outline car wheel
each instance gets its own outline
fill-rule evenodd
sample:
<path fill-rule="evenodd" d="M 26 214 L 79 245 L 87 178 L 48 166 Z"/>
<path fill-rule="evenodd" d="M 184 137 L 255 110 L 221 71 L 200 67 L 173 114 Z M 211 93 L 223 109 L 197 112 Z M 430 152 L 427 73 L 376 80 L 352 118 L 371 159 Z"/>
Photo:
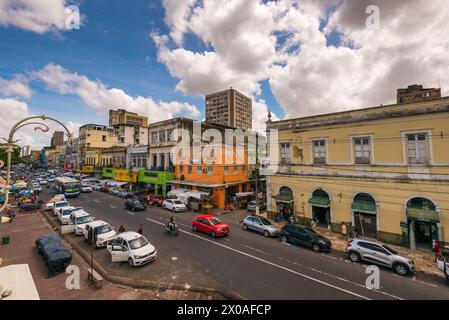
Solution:
<path fill-rule="evenodd" d="M 197 231 L 197 227 L 194 225 L 193 224 L 192 229 L 195 233 Z"/>
<path fill-rule="evenodd" d="M 248 226 L 245 224 L 243 224 L 243 230 L 247 231 L 248 230 Z"/>
<path fill-rule="evenodd" d="M 281 241 L 284 243 L 288 243 L 288 237 L 286 235 L 282 235 L 281 237 Z"/>
<path fill-rule="evenodd" d="M 164 205 L 161 206 L 163 207 L 161 208 L 166 209 L 166 206 Z"/>
<path fill-rule="evenodd" d="M 134 263 L 131 257 L 130 259 L 129 257 L 128 262 L 128 263 L 130 267 L 134 267 Z"/>
<path fill-rule="evenodd" d="M 315 252 L 320 252 L 320 246 L 317 244 L 313 244 L 312 246 L 312 250 Z"/>
<path fill-rule="evenodd" d="M 264 232 L 264 236 L 267 237 L 271 236 L 270 235 L 270 234 L 266 229 Z"/>
<path fill-rule="evenodd" d="M 355 252 L 351 252 L 349 256 L 350 261 L 354 263 L 356 263 L 360 262 L 361 258 L 359 254 Z"/>
<path fill-rule="evenodd" d="M 401 263 L 398 263 L 394 265 L 393 268 L 396 273 L 403 276 L 409 274 L 410 271 L 409 271 L 408 267 Z"/>
<path fill-rule="evenodd" d="M 214 239 L 216 236 L 216 235 L 214 231 L 211 231 L 211 235 Z"/>

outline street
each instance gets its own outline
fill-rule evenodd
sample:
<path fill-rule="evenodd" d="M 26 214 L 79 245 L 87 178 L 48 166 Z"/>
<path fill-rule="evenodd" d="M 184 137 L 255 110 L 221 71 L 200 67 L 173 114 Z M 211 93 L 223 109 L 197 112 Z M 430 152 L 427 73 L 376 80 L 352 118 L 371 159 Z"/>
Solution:
<path fill-rule="evenodd" d="M 311 299 L 358 299 L 362 300 L 381 299 L 407 300 L 414 299 L 449 299 L 449 287 L 443 278 L 418 273 L 413 277 L 402 277 L 387 269 L 380 268 L 380 290 L 368 290 L 364 284 L 368 276 L 365 272 L 367 265 L 350 263 L 344 254 L 337 252 L 326 254 L 317 254 L 310 249 L 284 244 L 276 238 L 270 239 L 256 233 L 243 231 L 241 226 L 231 214 L 218 217 L 230 225 L 230 233 L 228 237 L 215 239 L 203 234 L 192 232 L 191 223 L 194 213 L 174 213 L 158 208 L 150 207 L 141 212 L 130 212 L 124 209 L 124 199 L 98 192 L 91 192 L 68 200 L 71 205 L 82 207 L 96 219 L 108 222 L 118 230 L 118 226 L 123 224 L 127 231 L 137 231 L 139 224 L 143 225 L 144 234 L 158 250 L 158 257 L 156 261 L 147 265 L 132 269 L 126 264 L 113 264 L 106 249 L 95 250 L 95 258 L 109 265 L 114 272 L 137 279 L 147 279 L 228 290 L 249 299 L 263 300 L 268 299 L 286 299 L 290 300 Z M 171 215 L 175 216 L 181 231 L 178 238 L 165 233 L 165 224 Z M 42 200 L 47 201 L 53 194 L 48 188 L 41 196 Z M 79 241 L 83 242 L 80 236 Z"/>

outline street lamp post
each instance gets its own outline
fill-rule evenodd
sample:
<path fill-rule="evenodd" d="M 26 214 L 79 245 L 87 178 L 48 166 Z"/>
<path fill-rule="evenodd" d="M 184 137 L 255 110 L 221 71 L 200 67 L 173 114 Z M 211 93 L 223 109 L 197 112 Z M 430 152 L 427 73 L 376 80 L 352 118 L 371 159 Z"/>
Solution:
<path fill-rule="evenodd" d="M 0 207 L 0 219 L 3 212 L 7 206 L 9 201 L 11 174 L 11 168 L 12 154 L 14 151 L 14 144 L 20 140 L 14 140 L 14 134 L 20 129 L 26 126 L 35 125 L 34 129 L 35 131 L 39 130 L 43 132 L 47 132 L 51 129 L 45 124 L 40 122 L 34 121 L 28 122 L 31 120 L 37 119 L 44 120 L 50 120 L 55 122 L 59 124 L 66 130 L 68 137 L 69 145 L 73 144 L 72 143 L 72 135 L 66 126 L 61 122 L 55 119 L 43 115 L 39 116 L 32 116 L 21 120 L 14 125 L 11 129 L 9 133 L 8 139 L 1 138 L 7 142 L 6 148 L 7 158 L 7 171 L 5 191 L 5 201 L 2 207 Z"/>

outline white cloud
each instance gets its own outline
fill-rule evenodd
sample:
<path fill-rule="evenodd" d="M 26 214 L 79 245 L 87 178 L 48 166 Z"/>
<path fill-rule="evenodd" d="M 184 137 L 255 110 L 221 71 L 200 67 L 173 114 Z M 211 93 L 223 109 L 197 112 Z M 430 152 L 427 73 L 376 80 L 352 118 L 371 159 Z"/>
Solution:
<path fill-rule="evenodd" d="M 66 20 L 69 15 L 65 12 L 66 6 L 66 0 L 2 0 L 0 3 L 0 25 L 7 27 L 11 26 L 19 28 L 41 34 L 48 32 L 54 32 L 67 30 L 66 24 Z"/>
<path fill-rule="evenodd" d="M 9 97 L 13 96 L 26 98 L 30 98 L 32 94 L 31 90 L 26 83 L 28 81 L 22 76 L 16 76 L 15 78 L 8 80 L 4 79 L 0 77 L 0 93 L 4 95 Z"/>
<path fill-rule="evenodd" d="M 171 75 L 179 79 L 177 89 L 187 94 L 202 95 L 232 86 L 256 99 L 254 109 L 261 108 L 257 101 L 261 90 L 261 81 L 268 80 L 272 91 L 287 117 L 302 116 L 377 105 L 395 102 L 396 89 L 414 83 L 421 83 L 426 86 L 437 86 L 438 73 L 443 89 L 449 87 L 449 39 L 447 35 L 449 31 L 449 7 L 444 0 L 412 0 L 405 2 L 382 0 L 362 0 L 358 1 L 340 0 L 283 0 L 267 2 L 258 0 L 223 0 L 181 1 L 165 0 L 166 21 L 171 31 L 166 35 L 152 35 L 158 49 L 158 60 L 165 64 Z M 380 9 L 380 29 L 373 31 L 365 27 L 367 5 L 377 5 Z M 189 49 L 182 40 L 188 33 L 200 39 L 207 49 L 197 51 Z M 343 41 L 334 46 L 327 42 L 338 33 Z M 256 112 L 254 128 L 263 127 L 262 118 L 257 120 L 259 113 Z"/>
<path fill-rule="evenodd" d="M 99 80 L 94 81 L 85 76 L 70 72 L 59 65 L 53 64 L 48 64 L 44 68 L 33 73 L 33 77 L 40 79 L 46 84 L 48 89 L 56 91 L 61 94 L 76 94 L 91 108 L 99 115 L 104 117 L 107 116 L 110 109 L 122 108 L 140 114 L 147 115 L 152 122 L 173 118 L 174 115 L 185 114 L 198 118 L 200 113 L 196 107 L 190 104 L 173 101 L 169 102 L 160 101 L 156 102 L 151 97 L 131 96 L 121 89 L 115 88 L 110 89 Z"/>

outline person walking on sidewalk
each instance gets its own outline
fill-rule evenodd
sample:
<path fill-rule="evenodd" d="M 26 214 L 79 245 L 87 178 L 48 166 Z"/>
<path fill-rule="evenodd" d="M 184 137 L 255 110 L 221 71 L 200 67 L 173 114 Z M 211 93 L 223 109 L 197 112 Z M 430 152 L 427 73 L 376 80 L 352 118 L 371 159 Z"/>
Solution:
<path fill-rule="evenodd" d="M 347 227 L 345 222 L 343 222 L 341 228 L 341 232 L 344 239 L 345 237 L 348 242 L 349 240 L 349 235 L 347 231 Z"/>
<path fill-rule="evenodd" d="M 142 235 L 143 235 L 143 226 L 141 223 L 137 232 Z"/>
<path fill-rule="evenodd" d="M 435 258 L 435 262 L 439 262 L 438 261 L 441 256 L 442 252 L 442 247 L 439 241 L 436 241 L 434 246 Z"/>

